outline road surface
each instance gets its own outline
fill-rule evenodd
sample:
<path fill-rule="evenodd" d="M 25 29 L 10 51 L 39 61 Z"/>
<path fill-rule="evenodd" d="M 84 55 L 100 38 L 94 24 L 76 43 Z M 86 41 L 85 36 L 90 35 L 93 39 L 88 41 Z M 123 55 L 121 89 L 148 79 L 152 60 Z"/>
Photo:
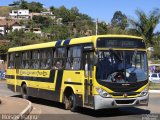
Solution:
<path fill-rule="evenodd" d="M 69 111 L 70 110 L 64 110 L 64 108 L 63 104 L 58 103 L 46 100 L 35 98 L 30 98 L 30 100 L 33 104 L 33 109 L 30 115 L 37 115 L 35 116 L 39 119 L 37 120 L 44 120 L 44 119 L 48 120 L 52 119 L 53 120 L 94 120 L 135 120 L 142 120 L 142 118 L 144 115 L 145 114 L 152 114 L 159 113 L 160 115 L 160 94 L 156 94 L 152 93 L 150 96 L 149 106 L 147 107 L 141 106 L 143 107 L 132 107 L 128 108 L 110 109 L 100 110 L 96 111 L 89 109 L 83 108 L 79 108 L 77 112 L 74 113 Z M 15 93 L 14 93 L 7 89 L 6 82 L 2 81 L 0 81 L 0 96 L 5 96 L 19 97 L 21 96 Z"/>

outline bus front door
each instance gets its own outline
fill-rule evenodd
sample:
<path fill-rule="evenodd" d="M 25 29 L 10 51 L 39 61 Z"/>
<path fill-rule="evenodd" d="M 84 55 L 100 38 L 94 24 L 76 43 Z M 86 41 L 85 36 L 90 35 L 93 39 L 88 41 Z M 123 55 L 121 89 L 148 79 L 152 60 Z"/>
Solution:
<path fill-rule="evenodd" d="M 93 66 L 91 60 L 91 55 L 94 53 L 90 52 L 85 52 L 84 55 L 84 72 L 85 70 L 84 75 L 84 79 L 85 77 L 84 82 L 84 105 L 92 107 L 93 105 L 93 93 L 92 95 L 93 91 L 92 93 L 93 87 L 92 89 L 93 85 Z"/>

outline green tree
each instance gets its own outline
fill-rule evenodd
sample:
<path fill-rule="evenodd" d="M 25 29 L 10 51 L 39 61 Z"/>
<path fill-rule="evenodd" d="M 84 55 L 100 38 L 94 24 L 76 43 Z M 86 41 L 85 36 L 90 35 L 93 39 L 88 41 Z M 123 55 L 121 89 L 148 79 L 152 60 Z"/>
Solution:
<path fill-rule="evenodd" d="M 53 6 L 51 6 L 50 9 L 50 10 L 54 15 L 56 8 Z"/>
<path fill-rule="evenodd" d="M 65 39 L 70 38 L 70 34 L 67 26 L 63 25 L 62 26 L 57 25 L 53 26 L 53 27 L 51 31 L 52 35 L 52 40 L 57 41 L 57 40 L 61 40 Z"/>
<path fill-rule="evenodd" d="M 32 2 L 28 4 L 28 9 L 32 12 L 39 12 L 43 11 L 43 4 L 42 4 L 38 2 Z"/>
<path fill-rule="evenodd" d="M 154 44 L 153 38 L 154 36 L 154 31 L 159 22 L 160 18 L 160 11 L 159 9 L 155 9 L 148 14 L 150 15 L 147 15 L 144 11 L 140 10 L 136 10 L 136 15 L 138 16 L 138 20 L 131 19 L 129 20 L 132 26 L 137 32 L 139 34 L 143 37 L 145 41 L 148 46 L 153 46 Z"/>
<path fill-rule="evenodd" d="M 20 2 L 19 7 L 21 9 L 28 9 L 28 5 L 29 5 L 27 1 L 24 0 Z"/>
<path fill-rule="evenodd" d="M 59 18 L 62 18 L 62 22 L 65 24 L 68 24 L 70 20 L 70 12 L 65 6 L 61 6 L 58 10 L 57 8 L 55 15 Z"/>
<path fill-rule="evenodd" d="M 71 10 L 72 13 L 76 15 L 80 14 L 79 13 L 79 9 L 76 7 L 72 7 Z"/>
<path fill-rule="evenodd" d="M 36 25 L 40 27 L 43 29 L 43 28 L 52 26 L 54 23 L 54 22 L 51 18 L 47 17 L 39 16 L 34 16 L 33 19 L 34 24 L 38 24 Z"/>
<path fill-rule="evenodd" d="M 128 27 L 128 22 L 127 18 L 125 14 L 121 14 L 123 13 L 120 11 L 116 11 L 113 16 L 112 20 L 111 21 L 111 25 L 114 27 L 118 27 L 123 30 L 127 29 L 125 28 Z"/>
<path fill-rule="evenodd" d="M 107 24 L 104 22 L 99 22 L 98 25 L 98 33 L 99 35 L 104 34 L 106 34 L 108 31 Z"/>

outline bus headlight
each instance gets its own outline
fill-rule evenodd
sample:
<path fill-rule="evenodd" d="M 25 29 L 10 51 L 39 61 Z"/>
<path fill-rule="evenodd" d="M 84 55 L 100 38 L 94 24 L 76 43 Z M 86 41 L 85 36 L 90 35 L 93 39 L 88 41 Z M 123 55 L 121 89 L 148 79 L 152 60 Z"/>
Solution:
<path fill-rule="evenodd" d="M 148 87 L 146 88 L 140 93 L 140 97 L 146 96 L 148 93 Z"/>
<path fill-rule="evenodd" d="M 96 87 L 96 91 L 98 92 L 101 97 L 103 97 L 107 98 L 108 96 L 108 98 L 112 96 L 108 95 L 110 94 L 108 93 L 104 90 L 102 88 Z"/>

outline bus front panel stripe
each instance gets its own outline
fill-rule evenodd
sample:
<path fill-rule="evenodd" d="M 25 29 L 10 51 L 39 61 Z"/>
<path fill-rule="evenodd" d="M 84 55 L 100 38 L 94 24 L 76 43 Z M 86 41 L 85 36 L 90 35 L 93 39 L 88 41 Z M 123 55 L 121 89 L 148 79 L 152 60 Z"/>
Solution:
<path fill-rule="evenodd" d="M 62 40 L 58 40 L 55 45 L 57 47 L 59 47 L 61 44 Z"/>
<path fill-rule="evenodd" d="M 68 39 L 64 41 L 63 45 L 69 45 L 70 41 L 70 39 Z"/>

